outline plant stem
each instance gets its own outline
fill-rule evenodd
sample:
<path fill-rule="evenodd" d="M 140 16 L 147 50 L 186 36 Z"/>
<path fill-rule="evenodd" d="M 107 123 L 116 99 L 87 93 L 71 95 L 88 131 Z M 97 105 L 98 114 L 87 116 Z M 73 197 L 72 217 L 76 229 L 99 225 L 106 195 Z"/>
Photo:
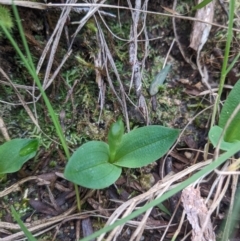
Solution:
<path fill-rule="evenodd" d="M 74 184 L 75 191 L 76 195 L 77 202 L 77 206 L 79 213 L 81 210 L 81 204 L 79 191 L 78 186 L 77 184 Z"/>
<path fill-rule="evenodd" d="M 217 109 L 219 104 L 223 89 L 227 73 L 227 68 L 228 60 L 230 49 L 231 44 L 232 40 L 233 32 L 232 30 L 233 26 L 234 10 L 235 0 L 230 0 L 229 5 L 229 21 L 228 25 L 227 38 L 224 57 L 222 68 L 221 71 L 221 76 L 220 80 L 218 93 L 213 110 L 213 112 L 211 122 L 211 127 L 214 125 L 216 116 Z"/>

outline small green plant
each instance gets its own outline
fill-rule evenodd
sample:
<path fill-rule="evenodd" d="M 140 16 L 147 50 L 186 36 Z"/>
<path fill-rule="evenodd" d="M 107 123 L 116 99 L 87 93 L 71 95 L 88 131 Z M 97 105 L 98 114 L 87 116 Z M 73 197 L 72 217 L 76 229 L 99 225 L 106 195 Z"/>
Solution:
<path fill-rule="evenodd" d="M 235 85 L 233 89 L 231 91 L 223 107 L 221 112 L 218 125 L 211 128 L 209 134 L 209 138 L 213 145 L 216 147 L 221 136 L 224 130 L 224 128 L 231 117 L 231 116 L 240 103 L 240 81 L 238 81 Z M 238 110 L 238 113 L 233 117 L 231 121 L 228 125 L 224 134 L 223 139 L 220 144 L 220 149 L 225 150 L 229 150 L 229 149 L 232 145 L 232 143 L 240 141 L 240 113 Z"/>
<path fill-rule="evenodd" d="M 15 172 L 21 169 L 22 165 L 27 161 L 35 156 L 39 145 L 39 143 L 37 139 L 14 139 L 12 140 L 7 142 L 0 146 L 0 178 L 4 178 L 6 174 Z"/>
<path fill-rule="evenodd" d="M 91 141 L 78 148 L 67 163 L 64 173 L 65 178 L 74 183 L 88 188 L 99 189 L 107 187 L 116 181 L 119 177 L 121 175 L 122 167 L 132 168 L 136 168 L 144 166 L 162 157 L 176 140 L 180 131 L 178 130 L 156 125 L 138 128 L 124 135 L 124 125 L 121 119 L 117 119 L 119 120 L 111 126 L 108 135 L 108 144 L 100 141 Z"/>
<path fill-rule="evenodd" d="M 240 102 L 239 98 L 240 90 L 240 81 L 237 82 L 232 90 L 229 95 L 225 103 L 220 115 L 218 126 L 213 126 L 214 121 L 215 123 L 216 111 L 218 106 L 220 102 L 220 97 L 221 97 L 226 76 L 233 67 L 240 57 L 240 53 L 239 52 L 230 65 L 228 66 L 228 62 L 231 44 L 233 36 L 233 21 L 234 17 L 235 1 L 231 0 L 229 7 L 229 18 L 227 39 L 226 44 L 225 51 L 221 73 L 220 83 L 217 98 L 214 106 L 211 124 L 211 128 L 209 132 L 209 139 L 215 147 L 219 144 L 217 143 L 220 142 L 220 149 L 227 151 L 234 145 L 234 143 L 240 142 L 240 112 L 239 114 Z M 208 0 L 203 1 L 207 2 Z"/>

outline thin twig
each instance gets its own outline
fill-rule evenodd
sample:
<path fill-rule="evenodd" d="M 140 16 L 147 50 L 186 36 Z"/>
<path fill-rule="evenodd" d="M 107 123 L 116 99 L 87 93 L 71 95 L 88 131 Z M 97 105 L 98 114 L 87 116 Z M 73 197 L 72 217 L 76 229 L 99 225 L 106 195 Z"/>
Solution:
<path fill-rule="evenodd" d="M 15 0 L 14 3 L 17 6 L 27 7 L 31 8 L 42 9 L 58 7 L 62 7 L 66 6 L 71 7 L 94 7 L 108 8 L 117 9 L 130 10 L 137 11 L 149 14 L 158 15 L 169 17 L 173 17 L 181 19 L 183 19 L 191 21 L 196 21 L 212 25 L 213 26 L 220 27 L 218 28 L 228 29 L 228 27 L 214 23 L 211 23 L 191 17 L 183 16 L 174 14 L 162 13 L 151 11 L 144 10 L 131 8 L 127 7 L 121 6 L 112 5 L 99 3 L 100 4 L 94 3 L 88 3 L 68 4 L 56 4 L 48 3 L 48 4 L 33 2 L 25 1 L 21 1 Z M 0 0 L 0 3 L 4 5 L 12 5 L 12 1 L 10 0 Z M 233 28 L 233 31 L 240 32 L 240 29 Z"/>

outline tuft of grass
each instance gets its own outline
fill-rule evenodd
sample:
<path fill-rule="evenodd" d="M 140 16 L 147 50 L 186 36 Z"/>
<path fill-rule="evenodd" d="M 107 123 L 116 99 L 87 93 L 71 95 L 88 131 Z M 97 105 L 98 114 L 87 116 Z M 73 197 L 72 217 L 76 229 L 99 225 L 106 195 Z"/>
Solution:
<path fill-rule="evenodd" d="M 7 7 L 1 6 L 0 7 L 0 20 L 3 25 L 8 29 L 14 28 L 13 27 L 14 25 L 12 16 L 9 9 Z"/>

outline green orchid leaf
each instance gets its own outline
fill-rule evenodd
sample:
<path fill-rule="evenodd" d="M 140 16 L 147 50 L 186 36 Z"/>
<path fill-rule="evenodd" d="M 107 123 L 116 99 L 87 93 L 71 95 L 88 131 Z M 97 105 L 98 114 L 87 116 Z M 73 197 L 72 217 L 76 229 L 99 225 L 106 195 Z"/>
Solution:
<path fill-rule="evenodd" d="M 151 96 L 153 96 L 157 94 L 159 90 L 159 89 L 163 84 L 163 83 L 165 80 L 167 76 L 167 75 L 169 72 L 171 65 L 172 64 L 169 64 L 165 66 L 155 77 L 150 86 L 149 92 Z"/>
<path fill-rule="evenodd" d="M 34 139 L 14 139 L 12 140 L 7 142 L 0 146 L 0 174 L 12 173 L 17 171 L 21 169 L 22 165 L 30 159 L 34 157 L 38 148 L 38 140 Z"/>
<path fill-rule="evenodd" d="M 109 147 L 106 143 L 98 141 L 91 141 L 85 144 L 84 144 L 74 152 L 67 164 L 64 173 L 65 178 L 70 181 L 81 186 L 88 188 L 95 189 L 99 189 L 107 187 L 114 183 L 119 177 L 121 173 L 121 168 L 109 163 Z"/>
<path fill-rule="evenodd" d="M 224 128 L 228 120 L 235 109 L 240 103 L 240 81 L 238 81 L 233 88 L 228 96 L 227 100 L 225 102 L 220 115 L 219 123 L 219 127 Z M 226 131 L 224 138 L 224 141 L 229 142 L 231 142 L 240 141 L 240 111 L 233 119 L 230 124 Z"/>
<path fill-rule="evenodd" d="M 220 127 L 218 126 L 214 126 L 210 129 L 209 134 L 209 139 L 215 148 L 217 146 L 218 142 L 223 131 L 224 130 Z M 233 143 L 225 142 L 227 141 L 222 140 L 222 142 L 220 144 L 220 149 L 223 150 L 227 151 L 231 148 Z"/>
<path fill-rule="evenodd" d="M 152 162 L 155 161 L 161 157 L 166 153 L 176 140 L 179 134 L 179 130 L 169 128 L 161 126 L 152 126 L 142 127 L 134 130 L 124 135 L 121 144 L 117 150 L 115 158 L 114 164 L 118 166 L 133 168 L 141 167 L 147 165 Z"/>

